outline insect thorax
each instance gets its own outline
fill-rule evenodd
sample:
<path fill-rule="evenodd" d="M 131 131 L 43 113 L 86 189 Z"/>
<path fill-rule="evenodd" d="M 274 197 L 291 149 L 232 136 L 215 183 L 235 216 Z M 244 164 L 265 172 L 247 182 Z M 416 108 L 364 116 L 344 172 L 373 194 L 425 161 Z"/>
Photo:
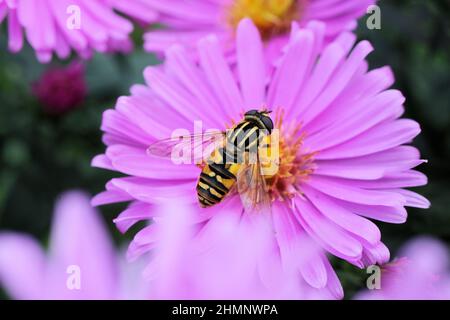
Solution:
<path fill-rule="evenodd" d="M 233 128 L 227 132 L 227 136 L 224 147 L 218 152 L 222 152 L 222 156 L 226 164 L 227 163 L 255 163 L 257 158 L 258 152 L 260 152 L 262 148 L 269 148 L 269 143 L 267 137 L 270 137 L 270 132 L 266 129 L 261 127 L 259 124 L 252 121 L 246 121 L 244 120 Z"/>

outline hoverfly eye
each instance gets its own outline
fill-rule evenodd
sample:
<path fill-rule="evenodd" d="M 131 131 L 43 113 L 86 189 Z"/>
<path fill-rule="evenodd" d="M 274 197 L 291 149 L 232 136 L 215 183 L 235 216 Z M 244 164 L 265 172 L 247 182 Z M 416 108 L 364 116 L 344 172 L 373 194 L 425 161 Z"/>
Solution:
<path fill-rule="evenodd" d="M 257 114 L 258 114 L 258 110 L 249 110 L 251 111 L 247 111 L 245 114 L 245 116 L 253 116 Z"/>
<path fill-rule="evenodd" d="M 274 127 L 273 122 L 271 118 L 267 116 L 263 116 L 261 119 L 265 126 L 267 130 L 271 133 L 271 131 L 272 131 Z"/>

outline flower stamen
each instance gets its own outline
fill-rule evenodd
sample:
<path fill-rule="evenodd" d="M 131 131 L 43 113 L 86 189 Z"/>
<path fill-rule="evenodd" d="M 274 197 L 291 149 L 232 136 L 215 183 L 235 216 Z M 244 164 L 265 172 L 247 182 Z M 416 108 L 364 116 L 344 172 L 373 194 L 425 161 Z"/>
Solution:
<path fill-rule="evenodd" d="M 314 153 L 307 153 L 303 154 L 301 149 L 306 135 L 301 132 L 302 123 L 288 124 L 284 124 L 284 115 L 285 113 L 283 109 L 279 109 L 276 114 L 275 119 L 275 127 L 280 131 L 279 148 L 279 167 L 278 171 L 275 175 L 266 178 L 267 187 L 273 201 L 277 200 L 284 201 L 291 199 L 298 195 L 302 196 L 299 184 L 307 178 L 314 170 Z"/>

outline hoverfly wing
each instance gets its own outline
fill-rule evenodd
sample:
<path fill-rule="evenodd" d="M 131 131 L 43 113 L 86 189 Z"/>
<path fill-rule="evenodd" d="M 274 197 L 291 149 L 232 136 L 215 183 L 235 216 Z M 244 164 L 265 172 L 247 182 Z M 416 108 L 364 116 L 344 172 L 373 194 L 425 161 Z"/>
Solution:
<path fill-rule="evenodd" d="M 156 141 L 147 148 L 147 154 L 155 157 L 173 159 L 175 148 L 184 152 L 188 152 L 193 158 L 195 163 L 202 163 L 206 159 L 207 159 L 212 152 L 224 143 L 225 133 L 217 131 L 212 132 L 208 132 L 200 134 L 194 134 L 175 137 Z"/>
<path fill-rule="evenodd" d="M 263 212 L 267 213 L 271 213 L 271 198 L 266 185 L 265 179 L 262 172 L 261 164 L 258 162 L 254 164 L 243 164 L 237 175 L 237 190 L 240 196 L 244 208 L 247 213 L 259 213 Z"/>

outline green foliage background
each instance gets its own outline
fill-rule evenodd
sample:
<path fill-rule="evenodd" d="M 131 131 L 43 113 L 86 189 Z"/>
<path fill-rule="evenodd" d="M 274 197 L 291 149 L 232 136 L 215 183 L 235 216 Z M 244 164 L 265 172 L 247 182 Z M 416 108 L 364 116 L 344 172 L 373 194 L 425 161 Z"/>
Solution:
<path fill-rule="evenodd" d="M 82 107 L 62 117 L 51 117 L 42 112 L 42 108 L 31 94 L 30 85 L 51 65 L 41 65 L 36 61 L 33 51 L 28 47 L 19 54 L 13 55 L 6 50 L 5 29 L 3 25 L 0 31 L 0 230 L 13 230 L 28 233 L 36 237 L 45 245 L 49 233 L 54 201 L 61 192 L 73 188 L 86 190 L 92 194 L 102 192 L 105 182 L 115 174 L 89 167 L 91 158 L 104 150 L 99 129 L 103 110 L 113 107 L 118 96 L 127 94 L 131 84 L 143 82 L 142 71 L 146 65 L 159 63 L 153 55 L 143 52 L 141 48 L 141 33 L 134 34 L 137 49 L 130 55 L 95 55 L 91 61 L 86 62 L 86 67 L 89 95 Z M 450 7 L 448 0 L 436 1 L 411 0 L 393 1 L 381 0 L 380 4 L 382 17 L 382 30 L 368 30 L 363 17 L 357 32 L 359 38 L 370 40 L 376 49 L 369 59 L 372 68 L 389 64 L 393 69 L 397 80 L 395 86 L 403 92 L 407 99 L 406 104 L 407 116 L 416 120 L 421 124 L 423 132 L 415 143 L 429 163 L 419 169 L 429 176 L 429 185 L 416 190 L 428 197 L 432 203 L 430 211 L 410 209 L 408 223 L 401 225 L 391 225 L 380 223 L 385 243 L 392 249 L 393 256 L 400 245 L 414 236 L 425 234 L 437 237 L 450 245 Z M 346 291 L 346 298 L 351 298 L 354 293 L 365 285 L 366 273 L 337 259 L 333 261 Z M 113 226 L 111 220 L 120 211 L 121 205 L 100 208 L 107 223 L 111 229 L 111 233 L 118 244 L 130 239 L 120 235 Z M 68 62 L 53 61 L 52 65 L 60 65 Z"/>

